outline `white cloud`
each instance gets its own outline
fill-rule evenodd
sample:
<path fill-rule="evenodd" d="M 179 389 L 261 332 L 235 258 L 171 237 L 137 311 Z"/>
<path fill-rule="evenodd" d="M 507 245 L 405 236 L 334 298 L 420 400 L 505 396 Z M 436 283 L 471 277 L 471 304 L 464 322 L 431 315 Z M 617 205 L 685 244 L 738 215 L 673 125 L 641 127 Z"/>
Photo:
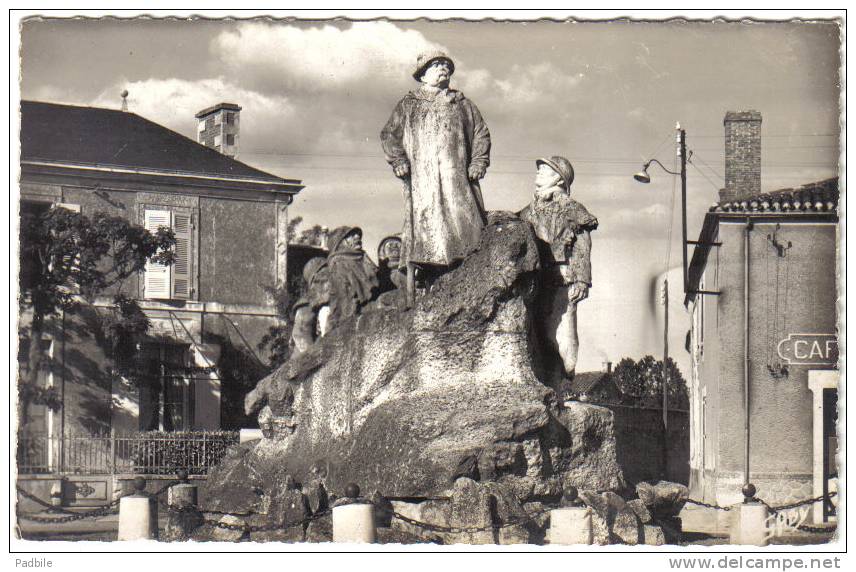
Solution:
<path fill-rule="evenodd" d="M 221 102 L 234 102 L 248 110 L 241 117 L 242 134 L 270 133 L 281 127 L 296 111 L 286 95 L 266 95 L 237 86 L 220 78 L 191 81 L 172 78 L 168 79 L 152 79 L 127 83 L 120 82 L 103 91 L 91 104 L 95 106 L 118 108 L 120 102 L 118 94 L 123 89 L 129 90 L 128 105 L 130 111 L 192 137 L 195 133 L 195 114 L 202 109 Z"/>
<path fill-rule="evenodd" d="M 498 98 L 504 105 L 523 106 L 530 106 L 550 100 L 562 100 L 571 96 L 585 77 L 581 74 L 567 74 L 548 61 L 531 66 L 513 65 L 507 74 L 501 78 L 495 77 L 487 71 L 481 69 L 467 72 L 460 80 L 463 91 Z"/>
<path fill-rule="evenodd" d="M 444 49 L 429 41 L 419 31 L 403 30 L 388 22 L 356 22 L 345 28 L 327 24 L 307 28 L 271 23 L 249 22 L 240 24 L 236 30 L 223 32 L 212 43 L 212 52 L 236 75 L 251 75 L 280 76 L 282 82 L 292 89 L 307 91 L 345 88 L 352 84 L 367 84 L 390 81 L 398 82 L 409 77 L 418 54 L 429 49 Z"/>

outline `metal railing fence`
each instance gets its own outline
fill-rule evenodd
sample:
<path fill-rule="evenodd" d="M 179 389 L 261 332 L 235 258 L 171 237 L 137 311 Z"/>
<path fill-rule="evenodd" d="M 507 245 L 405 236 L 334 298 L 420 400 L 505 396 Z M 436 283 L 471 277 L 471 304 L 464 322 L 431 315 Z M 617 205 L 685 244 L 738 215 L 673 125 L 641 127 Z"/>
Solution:
<path fill-rule="evenodd" d="M 144 432 L 128 434 L 76 435 L 61 436 L 42 434 L 18 436 L 17 464 L 19 474 L 80 474 L 93 475 L 134 473 L 139 474 L 174 474 L 177 469 L 185 469 L 191 474 L 205 474 L 223 458 L 229 446 L 239 443 L 239 433 L 231 431 L 196 432 Z"/>

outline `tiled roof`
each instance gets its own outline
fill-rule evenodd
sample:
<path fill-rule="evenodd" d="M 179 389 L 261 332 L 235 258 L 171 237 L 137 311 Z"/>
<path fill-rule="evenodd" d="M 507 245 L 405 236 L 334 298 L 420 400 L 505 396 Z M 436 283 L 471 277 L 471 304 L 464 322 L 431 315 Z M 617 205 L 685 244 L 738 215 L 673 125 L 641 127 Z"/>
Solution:
<path fill-rule="evenodd" d="M 594 389 L 604 380 L 611 375 L 604 371 L 597 371 L 595 372 L 586 372 L 576 373 L 571 383 L 569 390 L 570 393 L 579 395 L 591 392 Z"/>
<path fill-rule="evenodd" d="M 710 212 L 719 213 L 765 213 L 836 212 L 839 198 L 838 177 L 804 185 L 796 189 L 782 189 L 748 198 L 731 201 L 721 201 L 715 204 L 710 208 Z"/>
<path fill-rule="evenodd" d="M 82 165 L 110 166 L 204 175 L 227 176 L 259 180 L 275 184 L 300 184 L 297 180 L 285 179 L 249 166 L 180 134 L 133 113 L 103 108 L 85 107 L 30 101 L 21 101 L 21 160 Z"/>

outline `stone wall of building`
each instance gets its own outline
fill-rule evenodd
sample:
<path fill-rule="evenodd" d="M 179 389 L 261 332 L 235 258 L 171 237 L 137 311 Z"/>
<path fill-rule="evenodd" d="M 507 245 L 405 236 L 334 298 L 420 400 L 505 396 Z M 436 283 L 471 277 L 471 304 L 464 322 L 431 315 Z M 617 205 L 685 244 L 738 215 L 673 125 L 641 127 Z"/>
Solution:
<path fill-rule="evenodd" d="M 785 374 L 775 372 L 778 343 L 792 333 L 835 333 L 837 324 L 836 261 L 836 225 L 832 223 L 782 223 L 778 230 L 774 222 L 756 223 L 750 237 L 750 313 L 749 317 L 750 393 L 750 476 L 762 498 L 775 496 L 775 491 L 796 488 L 787 483 L 793 480 L 804 481 L 812 475 L 812 394 L 808 387 L 808 366 L 790 365 Z M 717 483 L 713 488 L 702 486 L 714 497 L 710 500 L 731 501 L 739 497 L 738 474 L 742 475 L 744 464 L 744 337 L 743 322 L 744 223 L 721 222 L 718 268 L 708 263 L 707 273 L 718 272 L 720 294 L 716 314 L 708 314 L 708 320 L 715 328 L 716 345 L 706 347 L 704 361 L 712 360 L 718 367 L 714 373 L 705 368 L 701 389 L 707 388 L 705 415 L 706 447 L 712 447 L 712 453 L 705 456 L 704 478 L 713 477 Z M 775 232 L 775 241 L 787 248 L 783 257 L 778 256 L 771 242 Z"/>
<path fill-rule="evenodd" d="M 276 265 L 276 207 L 271 203 L 224 200 L 201 198 L 200 203 L 200 300 L 249 305 L 272 306 L 272 298 L 266 288 L 274 288 L 277 282 Z"/>

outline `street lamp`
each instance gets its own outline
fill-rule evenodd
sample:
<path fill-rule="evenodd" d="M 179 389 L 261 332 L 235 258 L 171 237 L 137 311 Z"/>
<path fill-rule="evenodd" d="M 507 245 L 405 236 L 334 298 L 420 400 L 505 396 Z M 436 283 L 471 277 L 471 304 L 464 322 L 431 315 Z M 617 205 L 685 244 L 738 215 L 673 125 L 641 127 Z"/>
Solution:
<path fill-rule="evenodd" d="M 678 122 L 676 126 L 678 147 L 677 153 L 680 158 L 680 170 L 676 172 L 668 169 L 658 160 L 653 158 L 644 163 L 642 170 L 632 176 L 636 181 L 645 184 L 650 183 L 651 177 L 648 171 L 652 164 L 656 164 L 664 171 L 669 174 L 681 177 L 681 206 L 682 228 L 682 277 L 684 294 L 719 295 L 719 292 L 705 290 L 689 289 L 688 263 L 687 246 L 693 245 L 719 246 L 719 242 L 707 243 L 696 241 L 688 241 L 687 236 L 687 167 L 688 157 L 686 143 L 686 132 Z"/>
<path fill-rule="evenodd" d="M 655 159 L 651 159 L 643 165 L 643 170 L 635 174 L 634 177 L 635 180 L 641 183 L 648 184 L 651 180 L 650 176 L 647 172 L 651 164 L 655 163 L 658 165 L 666 172 L 673 175 L 679 175 L 680 173 L 671 171 L 664 166 L 659 160 Z"/>
<path fill-rule="evenodd" d="M 667 173 L 681 177 L 681 188 L 682 238 L 683 288 L 685 295 L 688 291 L 687 254 L 686 173 L 686 132 L 677 123 L 676 128 L 677 132 L 678 154 L 681 160 L 681 168 L 679 172 L 671 171 L 655 158 L 648 160 L 643 166 L 642 170 L 633 176 L 636 181 L 645 184 L 650 183 L 651 179 L 648 170 L 652 164 L 656 164 Z M 668 383 L 669 379 L 668 370 L 669 347 L 668 340 L 669 318 L 668 281 L 666 276 L 663 287 L 664 319 L 664 352 L 662 380 L 663 456 L 663 479 L 668 480 L 667 468 L 668 464 Z"/>
<path fill-rule="evenodd" d="M 677 123 L 676 127 L 677 133 L 678 153 L 681 163 L 680 172 L 669 171 L 660 161 L 652 158 L 645 163 L 641 172 L 635 174 L 634 179 L 640 183 L 649 184 L 651 179 L 648 170 L 651 165 L 655 163 L 666 172 L 672 175 L 679 175 L 681 178 L 681 202 L 682 224 L 682 255 L 683 277 L 683 289 L 685 294 L 688 294 L 687 241 L 687 220 L 686 197 L 686 165 L 687 161 L 686 144 L 686 132 Z"/>

